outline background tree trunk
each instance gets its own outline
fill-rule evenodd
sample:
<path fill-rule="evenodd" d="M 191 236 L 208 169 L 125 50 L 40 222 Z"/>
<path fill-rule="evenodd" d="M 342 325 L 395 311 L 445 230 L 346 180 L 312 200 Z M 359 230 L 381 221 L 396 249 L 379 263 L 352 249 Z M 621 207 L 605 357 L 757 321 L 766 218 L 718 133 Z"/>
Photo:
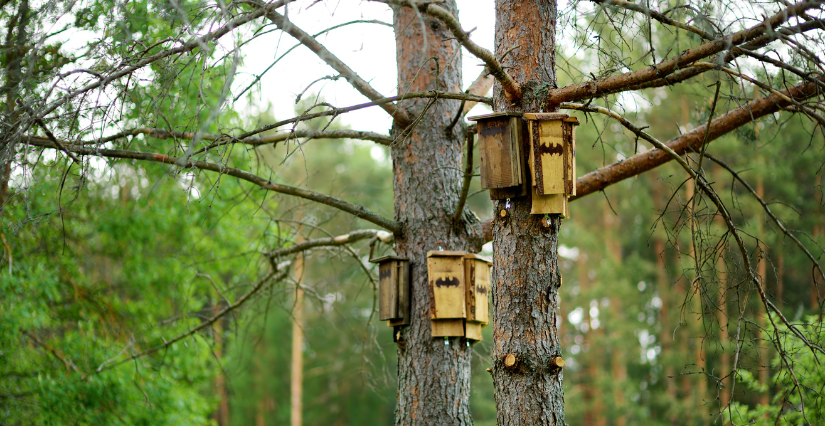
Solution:
<path fill-rule="evenodd" d="M 556 316 L 560 278 L 558 263 L 558 234 L 561 221 L 556 215 L 547 224 L 544 216 L 530 216 L 531 200 L 529 196 L 511 199 L 509 213 L 503 218 L 496 212 L 493 227 L 494 262 L 492 291 L 494 344 L 492 369 L 499 425 L 565 425 L 561 370 L 549 368 L 552 357 L 561 355 Z M 523 92 L 522 105 L 509 105 L 497 83 L 495 87 L 494 106 L 496 111 L 550 111 L 549 107 L 543 104 L 541 93 L 556 84 L 555 67 L 555 29 L 557 10 L 555 1 L 529 0 L 496 0 L 496 54 L 515 81 L 521 85 Z M 518 362 L 511 368 L 505 368 L 503 359 L 509 354 L 515 355 Z M 506 207 L 506 201 L 500 200 L 494 203 L 497 212 Z"/>
<path fill-rule="evenodd" d="M 302 420 L 303 358 L 304 334 L 304 320 L 303 307 L 304 291 L 300 286 L 303 276 L 304 260 L 304 256 L 301 255 L 296 258 L 295 265 L 296 290 L 295 299 L 295 305 L 293 311 L 290 381 L 290 426 L 301 426 Z M 299 243 L 303 239 L 299 237 L 298 239 Z"/>
<path fill-rule="evenodd" d="M 466 128 L 461 122 L 448 134 L 445 129 L 459 110 L 460 101 L 419 99 L 402 101 L 402 106 L 421 119 L 409 133 L 396 124 L 391 132 L 396 139 L 392 149 L 395 202 L 395 218 L 404 228 L 396 237 L 396 253 L 411 258 L 411 323 L 409 327 L 402 327 L 398 336 L 398 388 L 396 414 L 396 425 L 472 425 L 469 406 L 471 349 L 464 338 L 434 339 L 431 335 L 430 309 L 427 273 L 426 252 L 439 249 L 478 252 L 482 244 L 480 222 L 467 210 L 461 222 L 453 225 L 452 217 L 458 201 L 462 177 L 462 143 Z M 394 7 L 394 25 L 396 40 L 399 94 L 414 91 L 440 90 L 462 92 L 461 49 L 451 32 L 439 21 L 406 7 Z M 440 5 L 458 16 L 455 1 L 449 0 Z"/>

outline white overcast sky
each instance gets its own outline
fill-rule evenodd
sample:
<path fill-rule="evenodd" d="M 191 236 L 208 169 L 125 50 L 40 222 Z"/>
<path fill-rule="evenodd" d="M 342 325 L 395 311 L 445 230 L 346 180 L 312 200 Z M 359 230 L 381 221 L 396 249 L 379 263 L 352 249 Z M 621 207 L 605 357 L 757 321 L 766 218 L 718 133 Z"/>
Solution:
<path fill-rule="evenodd" d="M 396 96 L 395 40 L 392 28 L 374 24 L 355 24 L 334 30 L 318 37 L 318 40 L 381 93 L 386 96 Z M 338 74 L 305 47 L 299 47 L 282 60 L 262 78 L 260 96 L 255 102 L 263 109 L 267 103 L 271 103 L 277 118 L 282 119 L 294 116 L 294 102 L 297 94 L 313 81 L 321 77 Z M 306 32 L 314 34 L 332 26 L 355 20 L 378 20 L 392 24 L 392 13 L 387 5 L 359 0 L 328 0 L 312 5 L 314 1 L 300 0 L 289 5 L 289 19 Z M 297 42 L 287 34 L 277 31 L 261 37 L 243 48 L 244 63 L 236 78 L 235 88 L 243 88 L 284 52 Z M 494 39 L 494 0 L 458 0 L 459 17 L 465 30 L 475 29 L 471 35 L 472 41 L 492 51 Z M 325 100 L 338 107 L 353 105 L 369 101 L 342 79 L 337 81 L 323 81 L 315 84 L 307 93 L 320 93 Z M 380 108 L 374 107 L 343 115 L 339 120 L 354 129 L 387 133 L 391 124 L 389 116 Z M 481 71 L 480 61 L 465 50 L 463 54 L 463 73 L 465 90 Z M 236 106 L 245 107 L 242 98 Z"/>

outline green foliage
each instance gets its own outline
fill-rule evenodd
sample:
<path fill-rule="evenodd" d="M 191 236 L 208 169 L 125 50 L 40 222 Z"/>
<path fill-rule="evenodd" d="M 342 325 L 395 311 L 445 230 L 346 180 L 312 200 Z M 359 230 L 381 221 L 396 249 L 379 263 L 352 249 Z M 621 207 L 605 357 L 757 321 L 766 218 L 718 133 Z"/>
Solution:
<path fill-rule="evenodd" d="M 805 337 L 813 346 L 808 346 L 788 330 L 787 326 L 781 323 L 778 317 L 772 318 L 778 325 L 778 330 L 781 338 L 784 357 L 777 353 L 774 357 L 771 365 L 777 372 L 773 375 L 771 384 L 775 391 L 770 404 L 752 407 L 736 402 L 723 415 L 731 420 L 733 424 L 778 425 L 787 426 L 805 424 L 822 424 L 825 420 L 825 409 L 821 393 L 822 384 L 825 383 L 825 370 L 821 365 L 822 352 L 815 347 L 821 348 L 825 342 L 825 329 L 817 317 L 810 316 L 801 328 Z M 765 391 L 767 386 L 759 382 L 750 371 L 740 369 L 737 373 L 737 382 L 755 391 Z M 770 321 L 766 331 L 769 335 L 775 333 Z M 793 366 L 793 374 L 788 370 L 787 365 Z"/>

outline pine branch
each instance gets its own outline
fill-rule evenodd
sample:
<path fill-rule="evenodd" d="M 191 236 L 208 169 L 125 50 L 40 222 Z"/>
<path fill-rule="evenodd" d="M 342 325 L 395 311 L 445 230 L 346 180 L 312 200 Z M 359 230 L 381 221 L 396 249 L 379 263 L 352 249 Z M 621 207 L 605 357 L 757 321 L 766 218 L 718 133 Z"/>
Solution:
<path fill-rule="evenodd" d="M 799 101 L 818 95 L 817 84 L 810 82 L 804 82 L 781 92 L 780 95 L 774 94 L 756 99 L 714 119 L 710 124 L 710 131 L 707 130 L 707 124 L 698 127 L 692 131 L 684 134 L 667 142 L 667 146 L 680 155 L 691 150 L 699 150 L 707 134 L 706 144 L 747 123 L 778 111 L 791 104 L 784 98 L 788 98 Z M 604 189 L 609 186 L 657 167 L 671 160 L 669 156 L 660 150 L 655 149 L 638 154 L 589 173 L 577 179 L 577 195 L 570 198 L 571 201 Z M 563 104 L 562 108 L 577 109 L 583 109 L 573 104 Z"/>
<path fill-rule="evenodd" d="M 162 154 L 122 150 L 99 149 L 82 146 L 65 145 L 66 149 L 80 155 L 86 155 L 130 159 L 175 165 L 185 168 L 193 168 L 211 171 L 235 177 L 254 184 L 265 189 L 310 200 L 333 207 L 380 226 L 394 233 L 399 231 L 401 227 L 398 223 L 372 212 L 362 206 L 352 204 L 331 196 L 307 189 L 274 183 L 261 177 L 246 171 L 217 164 L 174 157 Z M 54 149 L 59 149 L 51 140 L 35 137 L 29 137 L 27 141 L 28 145 Z"/>
<path fill-rule="evenodd" d="M 221 141 L 194 153 L 193 154 L 229 143 L 240 143 L 253 146 L 273 144 L 296 138 L 323 139 L 352 139 L 369 140 L 384 145 L 389 145 L 392 141 L 392 137 L 372 132 L 351 130 L 294 130 L 288 133 L 258 137 L 252 137 L 244 139 L 233 139 L 227 135 L 207 134 L 202 134 L 199 139 L 209 141 Z M 193 139 L 196 132 L 183 132 L 169 131 L 159 128 L 135 128 L 122 131 L 107 137 L 79 142 L 74 145 L 98 145 L 131 136 L 142 134 L 159 139 Z M 65 141 L 62 143 L 71 143 Z"/>
<path fill-rule="evenodd" d="M 685 30 L 695 34 L 706 40 L 711 41 L 715 39 L 714 35 L 695 27 L 668 17 L 661 13 L 637 4 L 622 0 L 590 0 L 593 2 L 598 4 L 618 7 L 640 13 L 646 16 L 654 19 L 664 24 Z"/>
<path fill-rule="evenodd" d="M 463 93 L 459 93 L 432 91 L 425 92 L 414 92 L 380 99 L 370 102 L 342 108 L 334 108 L 330 110 L 311 114 L 305 114 L 260 127 L 251 131 L 245 133 L 237 137 L 239 139 L 245 139 L 251 136 L 286 125 L 325 116 L 335 116 L 361 109 L 407 99 L 422 98 L 430 98 L 449 99 L 466 100 L 481 103 L 492 104 L 492 99 L 490 98 Z"/>
<path fill-rule="evenodd" d="M 369 230 L 359 230 L 335 237 L 321 238 L 301 242 L 291 246 L 271 251 L 265 254 L 269 258 L 277 258 L 312 249 L 318 247 L 332 247 L 346 245 L 361 240 L 374 237 L 385 243 L 391 243 L 393 240 L 393 235 L 384 231 L 367 229 Z"/>
<path fill-rule="evenodd" d="M 116 362 L 107 365 L 105 364 L 101 365 L 95 372 L 96 373 L 107 370 L 136 359 L 159 351 L 168 347 L 210 326 L 227 314 L 237 309 L 245 303 L 262 288 L 268 281 L 277 282 L 282 280 L 286 277 L 288 273 L 290 262 L 284 262 L 281 264 L 277 265 L 277 270 L 269 273 L 263 278 L 248 292 L 239 298 L 235 303 L 228 305 L 211 317 L 198 325 L 168 341 L 164 340 L 164 343 L 153 347 Z"/>
<path fill-rule="evenodd" d="M 778 26 L 782 24 L 792 17 L 798 16 L 808 10 L 819 6 L 823 2 L 817 1 L 803 1 L 787 8 L 775 14 L 764 22 L 758 25 L 681 52 L 676 57 L 653 66 L 630 72 L 581 83 L 570 85 L 563 88 L 548 91 L 547 102 L 552 105 L 557 105 L 563 102 L 569 102 L 600 97 L 612 93 L 628 90 L 632 87 L 663 78 L 688 66 L 695 62 L 726 50 L 753 40 L 767 32 L 774 32 Z"/>
<path fill-rule="evenodd" d="M 668 148 L 681 155 L 689 151 L 698 151 L 704 143 L 708 143 L 747 123 L 778 111 L 790 105 L 786 98 L 797 101 L 801 101 L 818 94 L 817 84 L 809 81 L 793 86 L 787 90 L 751 101 L 713 120 L 710 124 L 710 131 L 706 124 L 667 142 Z M 658 148 L 630 157 L 591 172 L 577 179 L 576 184 L 576 195 L 569 197 L 571 201 L 602 190 L 621 181 L 648 171 L 672 160 L 671 156 Z M 605 108 L 571 103 L 562 103 L 561 108 L 601 113 L 612 117 L 637 135 L 643 138 L 641 129 L 635 126 L 616 113 Z M 492 221 L 483 223 L 482 229 L 485 242 L 492 241 Z"/>

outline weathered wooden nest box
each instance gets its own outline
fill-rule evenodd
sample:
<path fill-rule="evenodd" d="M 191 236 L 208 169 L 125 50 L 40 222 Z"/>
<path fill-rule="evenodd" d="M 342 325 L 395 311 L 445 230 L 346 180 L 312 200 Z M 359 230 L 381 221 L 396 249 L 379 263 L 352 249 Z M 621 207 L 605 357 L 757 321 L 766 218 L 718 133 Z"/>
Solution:
<path fill-rule="evenodd" d="M 518 196 L 526 195 L 527 187 L 526 183 L 527 179 L 524 160 L 522 122 L 521 113 L 501 112 L 487 115 L 471 117 L 467 119 L 478 122 L 476 129 L 479 143 L 481 183 L 482 189 L 490 189 L 490 199 L 501 199 Z"/>
<path fill-rule="evenodd" d="M 489 323 L 489 304 L 490 282 L 491 278 L 490 269 L 493 262 L 489 259 L 475 254 L 469 253 L 464 256 L 464 271 L 466 287 L 466 305 L 467 315 L 465 325 L 465 337 L 469 339 L 478 341 L 482 340 L 481 330 Z"/>
<path fill-rule="evenodd" d="M 527 124 L 529 141 L 529 157 L 528 162 L 533 193 L 531 214 L 559 214 L 563 218 L 569 217 L 568 199 L 572 195 L 576 195 L 575 136 L 575 128 L 579 123 L 577 119 L 566 114 L 554 113 L 523 113 Z"/>
<path fill-rule="evenodd" d="M 489 323 L 489 315 L 490 269 L 491 261 L 483 257 L 461 251 L 431 251 L 427 254 L 431 320 L 433 337 L 465 337 L 471 340 L 482 340 L 481 329 Z"/>
<path fill-rule="evenodd" d="M 395 326 L 408 325 L 410 321 L 410 259 L 391 255 L 369 260 L 379 265 L 379 319 L 388 321 L 388 326 Z"/>

